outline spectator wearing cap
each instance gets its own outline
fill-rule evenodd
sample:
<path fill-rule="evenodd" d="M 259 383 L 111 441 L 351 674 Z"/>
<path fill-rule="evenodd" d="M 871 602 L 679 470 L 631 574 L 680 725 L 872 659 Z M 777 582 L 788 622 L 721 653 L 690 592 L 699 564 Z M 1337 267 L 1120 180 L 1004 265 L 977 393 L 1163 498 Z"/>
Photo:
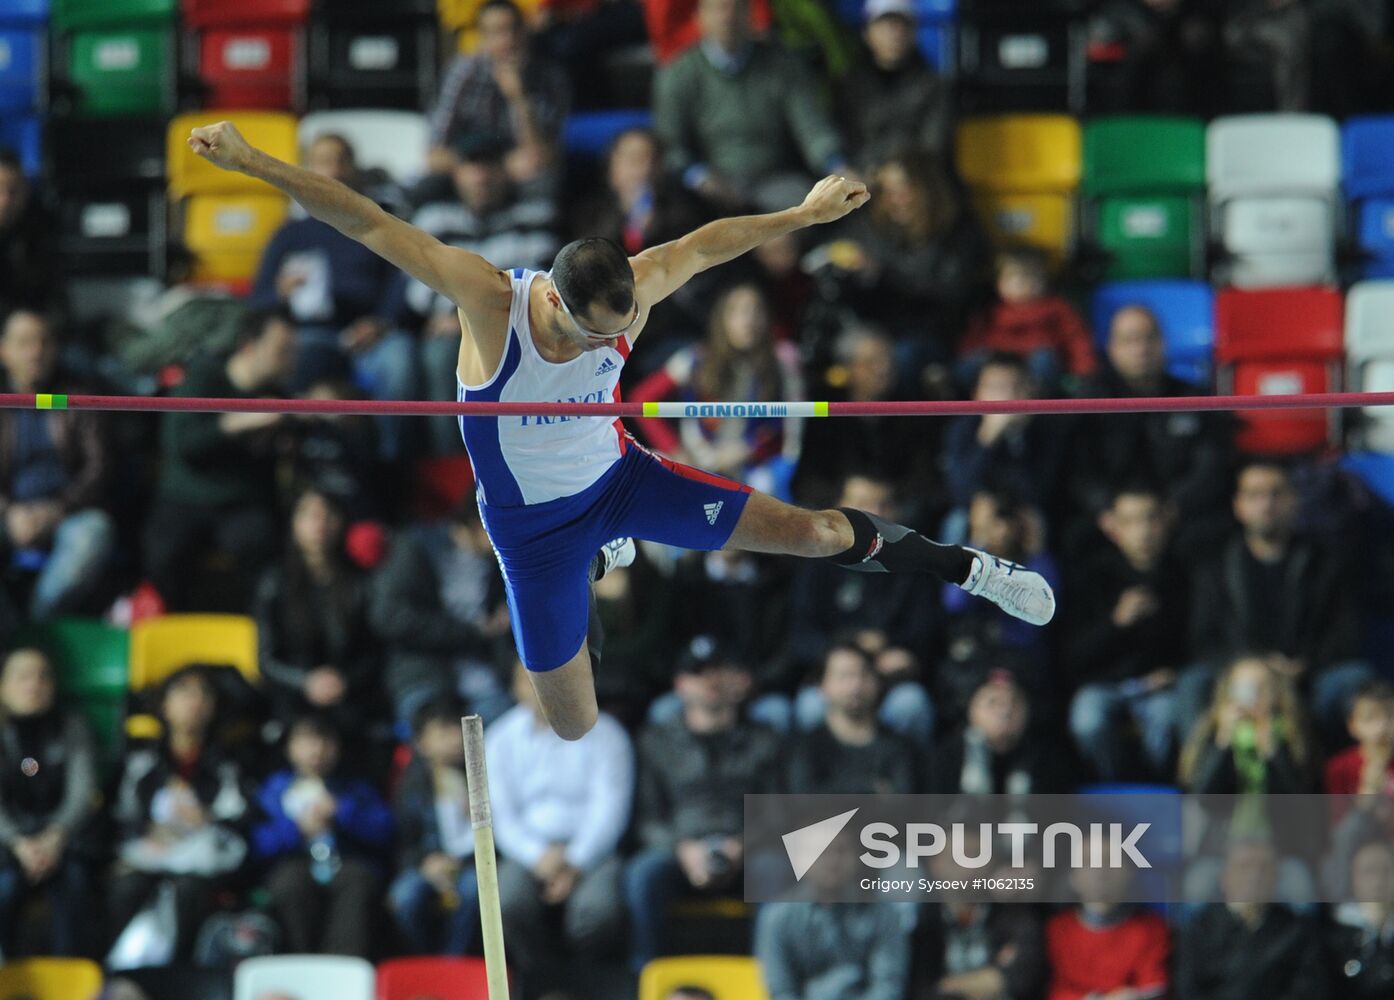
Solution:
<path fill-rule="evenodd" d="M 846 170 L 847 162 L 839 135 L 818 99 L 819 87 L 793 54 L 752 35 L 749 0 L 701 0 L 697 9 L 702 41 L 657 73 L 654 90 L 655 126 L 665 145 L 668 167 L 683 178 L 685 184 L 726 209 L 752 205 L 771 212 L 800 203 L 816 176 Z"/>
<path fill-rule="evenodd" d="M 295 322 L 298 332 L 297 368 L 290 387 L 298 393 L 325 377 L 349 377 L 375 399 L 411 399 L 417 396 L 419 368 L 416 340 L 396 326 L 386 312 L 398 271 L 382 258 L 324 222 L 308 216 L 287 221 L 275 233 L 263 253 L 250 301 L 260 308 L 284 308 Z M 352 144 L 339 135 L 323 134 L 308 146 L 303 161 L 307 170 L 358 188 L 359 173 Z M 410 424 L 402 418 L 378 420 L 381 457 L 389 462 L 401 456 Z"/>
<path fill-rule="evenodd" d="M 1064 790 L 1065 784 L 1058 747 L 1044 745 L 1041 737 L 1031 728 L 1033 711 L 1030 696 L 1012 671 L 998 666 L 980 670 L 976 684 L 971 685 L 965 720 L 938 741 L 930 758 L 928 790 L 932 793 L 999 794 L 1055 793 Z"/>
<path fill-rule="evenodd" d="M 629 821 L 634 787 L 634 754 L 628 735 L 613 717 L 602 712 L 595 727 L 577 742 L 560 740 L 547 723 L 521 661 L 515 662 L 513 692 L 519 703 L 490 725 L 485 735 L 486 754 L 491 762 L 491 797 L 495 837 L 500 855 L 499 884 L 503 921 L 511 960 L 524 976 L 523 996 L 535 996 L 566 984 L 581 964 L 619 945 L 624 912 L 620 886 L 621 862 L 616 849 Z"/>
<path fill-rule="evenodd" d="M 467 132 L 453 143 L 456 156 L 450 169 L 451 187 L 439 200 L 424 203 L 412 217 L 412 225 L 447 244 L 472 251 L 501 268 L 547 266 L 560 246 L 556 204 L 541 184 L 519 185 L 506 169 L 507 139 L 498 132 Z M 401 322 L 423 324 L 422 358 L 428 394 L 433 399 L 454 399 L 457 391 L 455 369 L 461 329 L 456 304 L 419 281 L 400 274 L 394 313 Z M 453 454 L 463 449 L 456 420 L 449 416 L 431 421 L 432 441 L 437 454 Z"/>
<path fill-rule="evenodd" d="M 916 47 L 917 16 L 913 0 L 867 0 L 864 9 L 864 57 L 847 75 L 837 89 L 837 120 L 850 159 L 862 170 L 873 170 L 892 156 L 915 148 L 942 154 L 948 142 L 951 107 L 949 89 Z"/>
<path fill-rule="evenodd" d="M 630 918 L 630 964 L 636 972 L 657 954 L 667 903 L 684 894 L 732 892 L 743 867 L 743 795 L 776 791 L 782 741 L 772 730 L 743 720 L 740 709 L 749 689 L 749 674 L 732 667 L 727 658 L 717 655 L 683 657 L 673 684 L 682 701 L 682 715 L 672 722 L 644 727 L 638 742 L 638 786 L 635 815 L 641 850 L 629 861 L 624 874 L 624 894 Z"/>
<path fill-rule="evenodd" d="M 488 0 L 480 8 L 475 22 L 480 36 L 477 52 L 457 55 L 449 68 L 431 116 L 429 165 L 434 173 L 449 173 L 457 161 L 460 139 L 470 135 L 489 134 L 499 135 L 502 146 L 500 164 L 510 179 L 519 184 L 539 179 L 554 166 L 559 152 L 562 125 L 569 108 L 569 83 L 564 69 L 531 49 L 524 15 L 511 0 Z"/>

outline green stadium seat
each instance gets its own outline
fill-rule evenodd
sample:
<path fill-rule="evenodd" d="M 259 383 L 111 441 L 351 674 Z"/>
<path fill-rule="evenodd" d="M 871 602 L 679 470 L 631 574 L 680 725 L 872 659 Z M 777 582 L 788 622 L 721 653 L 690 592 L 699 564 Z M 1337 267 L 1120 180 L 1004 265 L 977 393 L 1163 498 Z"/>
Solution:
<path fill-rule="evenodd" d="M 173 24 L 176 18 L 177 0 L 53 0 L 51 14 L 54 30 L 60 32 L 102 26 L 124 26 L 144 24 Z"/>
<path fill-rule="evenodd" d="M 68 81 L 74 92 L 74 110 L 80 114 L 99 117 L 129 115 L 166 115 L 173 110 L 174 43 L 171 32 L 161 27 L 132 27 L 83 30 L 68 36 Z"/>
<path fill-rule="evenodd" d="M 1089 122 L 1084 129 L 1081 193 L 1086 207 L 1087 231 L 1107 259 L 1103 276 L 1113 280 L 1197 275 L 1203 270 L 1205 233 L 1202 221 L 1202 198 L 1205 186 L 1205 129 L 1201 121 L 1183 118 L 1144 117 L 1111 117 Z"/>

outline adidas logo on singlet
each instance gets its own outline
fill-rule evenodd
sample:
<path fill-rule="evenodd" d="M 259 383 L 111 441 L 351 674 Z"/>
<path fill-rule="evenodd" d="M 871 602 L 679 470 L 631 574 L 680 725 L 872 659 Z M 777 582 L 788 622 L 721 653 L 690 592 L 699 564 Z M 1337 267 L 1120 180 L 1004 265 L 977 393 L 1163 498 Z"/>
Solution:
<path fill-rule="evenodd" d="M 618 367 L 612 359 L 607 357 L 602 362 L 594 374 L 597 377 L 613 371 Z"/>
<path fill-rule="evenodd" d="M 704 510 L 709 524 L 714 525 L 716 522 L 723 507 L 724 501 L 717 501 L 719 502 L 709 503 L 704 505 Z"/>

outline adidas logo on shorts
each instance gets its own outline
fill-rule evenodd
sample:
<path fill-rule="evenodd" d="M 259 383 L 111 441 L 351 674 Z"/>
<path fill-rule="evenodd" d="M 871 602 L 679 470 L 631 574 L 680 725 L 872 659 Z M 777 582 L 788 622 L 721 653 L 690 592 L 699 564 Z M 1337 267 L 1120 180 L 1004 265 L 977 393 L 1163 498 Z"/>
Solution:
<path fill-rule="evenodd" d="M 725 501 L 717 501 L 719 502 L 709 503 L 704 505 L 704 510 L 709 524 L 715 525 Z"/>
<path fill-rule="evenodd" d="M 612 359 L 607 357 L 602 362 L 594 374 L 597 377 L 613 371 L 618 367 Z"/>

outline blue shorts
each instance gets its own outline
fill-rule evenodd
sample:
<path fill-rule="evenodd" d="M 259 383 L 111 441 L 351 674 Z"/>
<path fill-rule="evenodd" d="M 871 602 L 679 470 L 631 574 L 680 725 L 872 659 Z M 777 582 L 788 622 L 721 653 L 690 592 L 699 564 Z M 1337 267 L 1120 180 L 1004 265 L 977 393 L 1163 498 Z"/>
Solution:
<path fill-rule="evenodd" d="M 722 549 L 731 535 L 752 490 L 743 484 L 664 459 L 628 440 L 624 454 L 599 480 L 578 494 L 539 504 L 503 507 L 480 504 L 481 515 L 502 569 L 517 651 L 528 670 L 547 671 L 566 664 L 587 638 L 590 563 L 602 545 L 618 538 L 631 537 L 694 550 Z"/>

